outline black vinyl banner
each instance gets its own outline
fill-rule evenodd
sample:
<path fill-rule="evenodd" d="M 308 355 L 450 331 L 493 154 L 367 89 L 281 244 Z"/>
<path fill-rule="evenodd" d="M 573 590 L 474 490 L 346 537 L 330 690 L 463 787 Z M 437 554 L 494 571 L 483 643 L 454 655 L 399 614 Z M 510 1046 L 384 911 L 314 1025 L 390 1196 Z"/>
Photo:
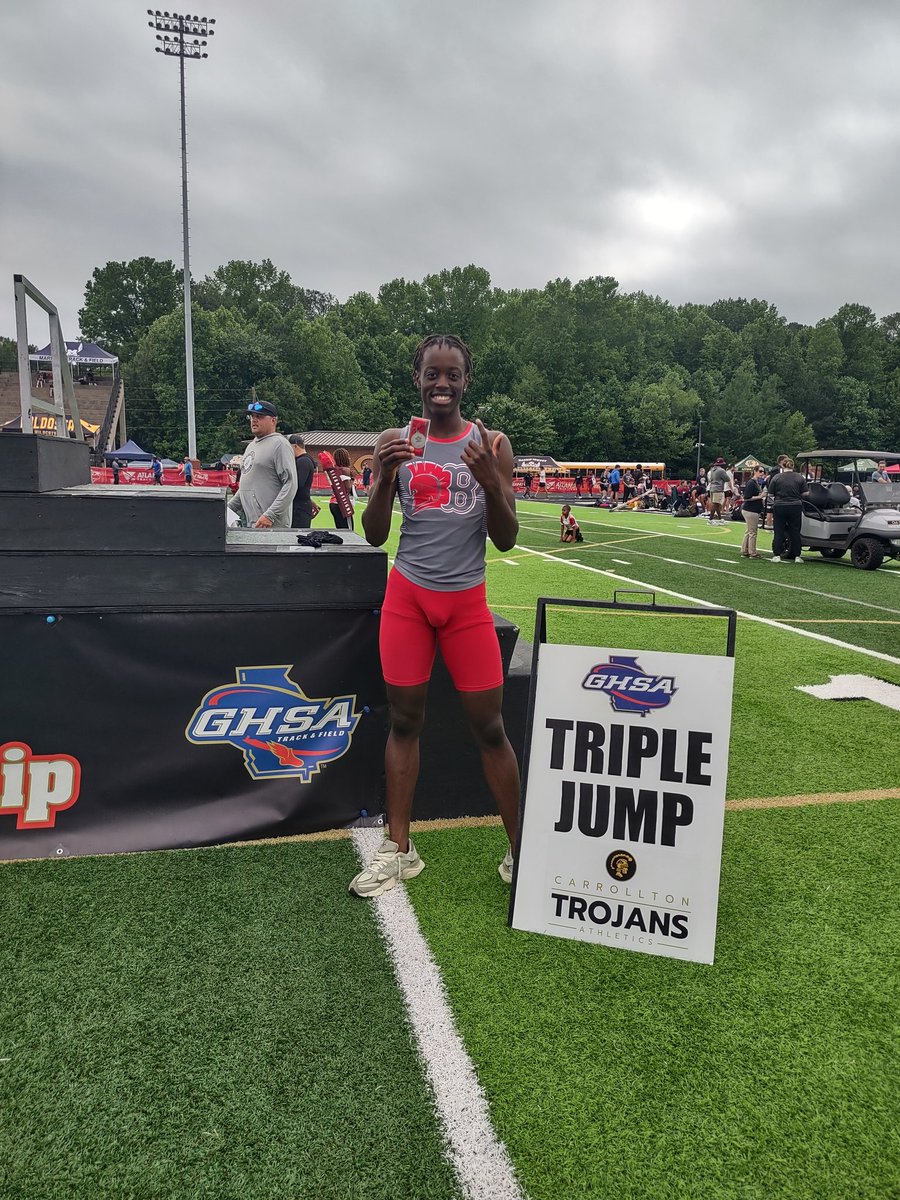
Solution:
<path fill-rule="evenodd" d="M 79 613 L 57 616 L 0 614 L 3 668 L 0 678 L 0 860 L 186 847 L 341 827 L 381 807 L 386 705 L 378 655 L 378 616 L 371 611 L 256 612 L 240 613 Z"/>

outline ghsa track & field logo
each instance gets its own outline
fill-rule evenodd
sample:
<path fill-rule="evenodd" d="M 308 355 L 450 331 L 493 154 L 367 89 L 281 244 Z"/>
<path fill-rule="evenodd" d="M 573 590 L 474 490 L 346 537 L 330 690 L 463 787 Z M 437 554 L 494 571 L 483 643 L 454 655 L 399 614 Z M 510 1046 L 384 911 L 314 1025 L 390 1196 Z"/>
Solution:
<path fill-rule="evenodd" d="M 648 673 L 639 664 L 636 656 L 624 655 L 611 655 L 607 661 L 593 666 L 581 684 L 585 690 L 604 692 L 609 697 L 613 710 L 618 713 L 637 713 L 644 717 L 652 710 L 663 708 L 669 704 L 678 689 L 673 676 L 665 676 Z"/>
<path fill-rule="evenodd" d="M 184 731 L 187 740 L 196 745 L 230 745 L 241 751 L 247 771 L 254 780 L 294 778 L 305 784 L 321 769 L 347 752 L 361 715 L 356 709 L 357 695 L 322 698 L 309 698 L 289 675 L 293 665 L 236 667 L 236 682 L 222 684 L 208 691 Z"/>

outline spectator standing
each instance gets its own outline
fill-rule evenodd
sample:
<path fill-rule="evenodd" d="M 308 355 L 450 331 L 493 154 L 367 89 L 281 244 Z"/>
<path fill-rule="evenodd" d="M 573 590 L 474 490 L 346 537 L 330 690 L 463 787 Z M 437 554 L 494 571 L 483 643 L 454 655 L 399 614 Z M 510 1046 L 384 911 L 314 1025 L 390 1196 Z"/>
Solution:
<path fill-rule="evenodd" d="M 583 473 L 580 469 L 575 472 L 574 483 L 576 496 L 580 498 L 582 491 L 584 479 Z"/>
<path fill-rule="evenodd" d="M 117 459 L 113 459 L 112 463 L 113 483 L 118 486 L 120 480 L 119 478 L 120 464 Z"/>
<path fill-rule="evenodd" d="M 370 484 L 372 471 L 371 470 L 371 466 L 367 463 L 362 472 L 362 485 L 364 489 L 368 490 Z"/>
<path fill-rule="evenodd" d="M 728 474 L 725 468 L 725 459 L 720 457 L 710 469 L 708 476 L 710 524 L 723 524 L 723 508 L 725 496 L 725 490 Z"/>
<path fill-rule="evenodd" d="M 292 518 L 292 502 L 297 490 L 297 475 L 292 447 L 284 436 L 276 432 L 278 416 L 276 407 L 268 401 L 254 401 L 246 407 L 253 438 L 242 456 L 240 485 L 237 493 L 228 503 L 228 508 L 243 517 L 244 527 L 263 530 L 271 528 L 288 529 Z"/>
<path fill-rule="evenodd" d="M 162 485 L 162 466 L 158 457 L 155 454 L 152 459 L 151 467 L 153 474 L 153 480 L 155 485 Z"/>
<path fill-rule="evenodd" d="M 311 488 L 315 470 L 315 466 L 311 457 L 306 450 L 304 437 L 299 434 L 293 434 L 287 439 L 292 448 L 297 479 L 297 490 L 292 502 L 291 528 L 304 529 L 309 528 L 313 520 L 320 510 L 318 505 L 311 499 Z"/>
<path fill-rule="evenodd" d="M 190 486 L 192 485 L 193 473 L 193 464 L 190 458 L 185 457 L 182 465 L 179 469 L 179 473 L 183 475 L 185 485 Z"/>
<path fill-rule="evenodd" d="M 616 464 L 609 475 L 609 496 L 611 500 L 617 500 L 618 498 L 621 480 L 621 472 L 619 464 Z"/>
<path fill-rule="evenodd" d="M 773 520 L 773 553 L 772 562 L 781 562 L 782 558 L 802 565 L 801 547 L 802 500 L 809 490 L 804 476 L 794 470 L 793 459 L 783 455 L 779 460 L 781 470 L 768 483 L 768 494 L 772 502 Z"/>
<path fill-rule="evenodd" d="M 594 483 L 594 475 L 589 472 L 586 477 L 586 486 L 588 495 L 591 496 L 593 495 Z"/>
<path fill-rule="evenodd" d="M 759 465 L 744 485 L 742 493 L 743 497 L 742 511 L 746 527 L 741 548 L 741 556 L 748 558 L 759 558 L 757 547 L 757 537 L 760 520 L 764 511 L 765 485 L 765 468 Z"/>
<path fill-rule="evenodd" d="M 525 471 L 522 476 L 524 492 L 524 498 L 531 498 L 531 493 L 533 478 L 532 473 Z"/>
<path fill-rule="evenodd" d="M 771 496 L 769 490 L 771 483 L 774 478 L 783 468 L 783 463 L 787 460 L 787 455 L 779 455 L 776 464 L 771 470 L 768 476 L 767 483 L 767 496 L 762 523 L 762 527 L 772 527 L 772 522 L 767 519 L 772 511 L 772 507 Z"/>
<path fill-rule="evenodd" d="M 539 472 L 539 491 L 546 493 L 546 470 L 542 467 Z"/>
<path fill-rule="evenodd" d="M 353 474 L 349 452 L 344 448 L 336 448 L 333 455 L 337 471 L 344 484 L 347 493 L 355 507 L 356 493 L 353 483 Z M 348 517 L 342 512 L 333 485 L 332 489 L 333 493 L 329 506 L 335 528 L 353 530 L 353 517 Z"/>

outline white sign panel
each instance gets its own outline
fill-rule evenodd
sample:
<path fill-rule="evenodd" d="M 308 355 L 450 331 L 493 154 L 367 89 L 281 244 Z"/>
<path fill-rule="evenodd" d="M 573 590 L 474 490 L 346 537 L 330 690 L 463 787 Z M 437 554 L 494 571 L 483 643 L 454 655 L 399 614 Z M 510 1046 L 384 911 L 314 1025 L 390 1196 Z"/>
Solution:
<path fill-rule="evenodd" d="M 517 862 L 511 923 L 515 928 L 647 953 L 711 963 L 714 953 L 733 685 L 733 658 L 540 644 L 522 833 Z"/>

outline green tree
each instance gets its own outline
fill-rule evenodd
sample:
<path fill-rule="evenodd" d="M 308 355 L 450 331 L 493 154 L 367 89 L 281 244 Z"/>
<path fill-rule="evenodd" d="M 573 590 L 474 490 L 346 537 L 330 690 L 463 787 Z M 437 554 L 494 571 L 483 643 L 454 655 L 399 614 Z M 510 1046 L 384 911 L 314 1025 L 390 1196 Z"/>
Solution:
<path fill-rule="evenodd" d="M 312 321 L 301 319 L 295 322 L 285 356 L 288 372 L 301 389 L 307 406 L 309 428 L 345 430 L 370 428 L 370 422 L 376 419 L 380 425 L 385 414 L 383 401 L 376 403 L 363 375 L 349 338 L 325 319 L 319 318 Z"/>
<path fill-rule="evenodd" d="M 668 370 L 659 382 L 634 381 L 627 390 L 625 397 L 625 436 L 629 454 L 642 461 L 664 461 L 676 470 L 690 466 L 694 436 L 694 417 L 700 406 L 700 397 L 690 385 L 687 375 L 681 367 Z"/>
<path fill-rule="evenodd" d="M 425 299 L 427 328 L 422 329 L 423 334 L 434 332 L 452 333 L 460 337 L 477 353 L 485 339 L 492 309 L 491 275 L 483 268 L 470 265 L 463 268 L 455 267 L 424 278 L 421 284 Z"/>
<path fill-rule="evenodd" d="M 0 371 L 13 372 L 18 370 L 17 343 L 15 339 L 6 337 L 0 337 Z"/>
<path fill-rule="evenodd" d="M 203 307 L 209 309 L 223 307 L 235 309 L 247 318 L 255 318 L 263 304 L 270 304 L 283 316 L 296 310 L 308 319 L 322 315 L 336 304 L 333 297 L 325 293 L 303 289 L 293 284 L 288 273 L 277 269 L 267 257 L 260 263 L 244 260 L 233 260 L 222 266 L 193 287 L 193 299 Z"/>
<path fill-rule="evenodd" d="M 473 416 L 480 418 L 487 428 L 501 430 L 507 435 L 512 445 L 514 454 L 550 453 L 556 439 L 556 434 L 552 423 L 542 409 L 504 394 L 492 394 L 474 410 Z"/>
<path fill-rule="evenodd" d="M 172 312 L 182 301 L 183 273 L 169 260 L 161 261 L 148 257 L 141 257 L 127 262 L 108 262 L 103 268 L 96 268 L 85 286 L 85 302 L 78 315 L 82 337 L 98 342 L 125 362 L 130 361 L 140 339 L 158 318 Z"/>
<path fill-rule="evenodd" d="M 225 308 L 209 312 L 196 305 L 193 310 L 195 403 L 198 453 L 203 460 L 211 460 L 238 448 L 241 440 L 248 437 L 245 406 L 251 387 L 278 376 L 281 371 L 276 345 L 237 312 Z M 158 319 L 142 338 L 130 364 L 125 369 L 126 399 L 130 430 L 137 441 L 158 453 L 180 458 L 186 452 L 187 434 L 183 324 L 183 310 L 178 309 Z M 293 414 L 281 412 L 283 420 Z"/>

